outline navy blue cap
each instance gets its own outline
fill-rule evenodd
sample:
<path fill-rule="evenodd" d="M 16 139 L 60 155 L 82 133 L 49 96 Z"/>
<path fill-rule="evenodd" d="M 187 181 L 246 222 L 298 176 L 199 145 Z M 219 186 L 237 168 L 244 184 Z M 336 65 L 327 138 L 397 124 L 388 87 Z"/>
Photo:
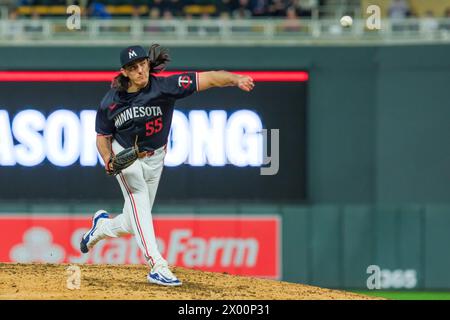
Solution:
<path fill-rule="evenodd" d="M 143 47 L 139 46 L 131 46 L 122 50 L 120 55 L 120 59 L 121 65 L 122 67 L 136 60 L 138 60 L 144 58 L 148 58 L 148 54 L 144 49 Z"/>

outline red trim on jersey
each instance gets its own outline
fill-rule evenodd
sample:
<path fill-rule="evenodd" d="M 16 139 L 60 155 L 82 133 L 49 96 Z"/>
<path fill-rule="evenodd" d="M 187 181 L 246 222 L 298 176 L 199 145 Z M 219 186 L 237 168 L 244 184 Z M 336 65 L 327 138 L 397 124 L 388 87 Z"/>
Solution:
<path fill-rule="evenodd" d="M 196 72 L 196 91 L 199 91 L 199 74 L 200 73 Z"/>
<path fill-rule="evenodd" d="M 111 82 L 112 80 L 118 73 L 117 71 L 0 71 L 0 82 Z M 231 71 L 229 72 L 240 74 L 247 75 L 253 78 L 254 81 L 259 82 L 304 82 L 309 80 L 309 74 L 305 71 Z M 165 71 L 157 75 L 164 77 L 182 73 L 186 73 L 186 71 Z M 197 74 L 197 81 L 198 79 L 198 71 Z"/>
<path fill-rule="evenodd" d="M 138 232 L 144 247 L 146 255 L 149 259 L 152 266 L 155 264 L 153 259 L 150 254 L 149 254 L 147 245 L 143 236 L 143 233 L 140 224 L 138 216 L 137 209 L 134 199 L 129 187 L 123 174 L 124 173 L 119 173 L 119 175 L 131 200 L 133 213 L 138 228 Z"/>
<path fill-rule="evenodd" d="M 103 136 L 108 137 L 113 135 L 111 134 L 103 134 L 97 133 L 97 136 Z"/>

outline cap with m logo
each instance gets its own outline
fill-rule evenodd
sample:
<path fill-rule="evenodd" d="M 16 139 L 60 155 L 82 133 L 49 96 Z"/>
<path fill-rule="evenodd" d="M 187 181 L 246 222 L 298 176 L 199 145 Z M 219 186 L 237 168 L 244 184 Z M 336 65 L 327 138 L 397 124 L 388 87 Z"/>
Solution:
<path fill-rule="evenodd" d="M 148 55 L 144 48 L 140 46 L 131 46 L 126 48 L 121 51 L 120 58 L 121 66 L 123 67 L 128 64 L 136 60 L 138 60 L 144 58 L 148 58 Z"/>

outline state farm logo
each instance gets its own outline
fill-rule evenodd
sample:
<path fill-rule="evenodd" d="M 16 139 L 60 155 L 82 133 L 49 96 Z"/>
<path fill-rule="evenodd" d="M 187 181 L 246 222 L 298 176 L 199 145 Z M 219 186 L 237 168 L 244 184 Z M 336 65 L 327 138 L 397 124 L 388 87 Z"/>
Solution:
<path fill-rule="evenodd" d="M 23 236 L 23 243 L 14 246 L 10 251 L 10 257 L 12 261 L 21 263 L 40 262 L 58 263 L 64 261 L 64 249 L 60 246 L 52 243 L 52 234 L 47 229 L 39 227 L 33 227 L 26 231 Z"/>
<path fill-rule="evenodd" d="M 167 259 L 170 264 L 181 264 L 188 267 L 210 267 L 217 265 L 223 267 L 234 266 L 239 267 L 241 266 L 252 267 L 256 264 L 258 255 L 259 243 L 257 239 L 253 238 L 214 238 L 206 239 L 198 237 L 192 237 L 192 230 L 175 230 L 171 235 Z"/>
<path fill-rule="evenodd" d="M 186 229 L 174 229 L 170 234 L 170 238 L 167 242 L 160 238 L 156 238 L 158 248 L 163 256 L 167 259 L 168 263 L 172 265 L 180 265 L 188 267 L 212 267 L 216 266 L 223 267 L 252 267 L 256 265 L 259 249 L 259 243 L 257 239 L 251 238 L 215 238 L 207 239 L 199 237 L 192 237 L 192 230 Z M 133 264 L 146 263 L 137 244 L 133 237 L 126 237 L 124 238 L 117 238 L 99 242 L 87 255 L 81 255 L 69 257 L 71 263 L 83 263 L 92 262 L 98 264 L 104 263 L 111 264 L 118 264 L 129 263 Z M 82 236 L 86 231 L 86 229 L 80 229 L 73 232 L 71 244 L 77 249 Z"/>
<path fill-rule="evenodd" d="M 281 224 L 278 215 L 217 216 L 213 215 L 197 217 L 178 215 L 167 215 L 163 217 L 155 217 L 154 224 L 158 249 L 171 265 L 210 271 L 277 279 L 281 278 Z M 54 216 L 23 216 L 17 217 L 0 217 L 0 261 L 7 262 L 89 263 L 102 264 L 145 264 L 146 262 L 134 236 L 130 235 L 100 241 L 86 254 L 82 254 L 79 247 L 81 238 L 91 225 L 91 217 Z"/>

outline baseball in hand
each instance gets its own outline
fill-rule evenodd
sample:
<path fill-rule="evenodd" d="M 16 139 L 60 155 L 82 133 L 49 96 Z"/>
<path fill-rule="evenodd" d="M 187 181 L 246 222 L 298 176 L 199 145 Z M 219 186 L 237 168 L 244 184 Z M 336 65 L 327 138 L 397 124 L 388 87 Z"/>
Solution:
<path fill-rule="evenodd" d="M 353 22 L 353 21 L 352 17 L 348 16 L 344 16 L 340 19 L 340 23 L 342 27 L 348 27 L 352 26 Z"/>

